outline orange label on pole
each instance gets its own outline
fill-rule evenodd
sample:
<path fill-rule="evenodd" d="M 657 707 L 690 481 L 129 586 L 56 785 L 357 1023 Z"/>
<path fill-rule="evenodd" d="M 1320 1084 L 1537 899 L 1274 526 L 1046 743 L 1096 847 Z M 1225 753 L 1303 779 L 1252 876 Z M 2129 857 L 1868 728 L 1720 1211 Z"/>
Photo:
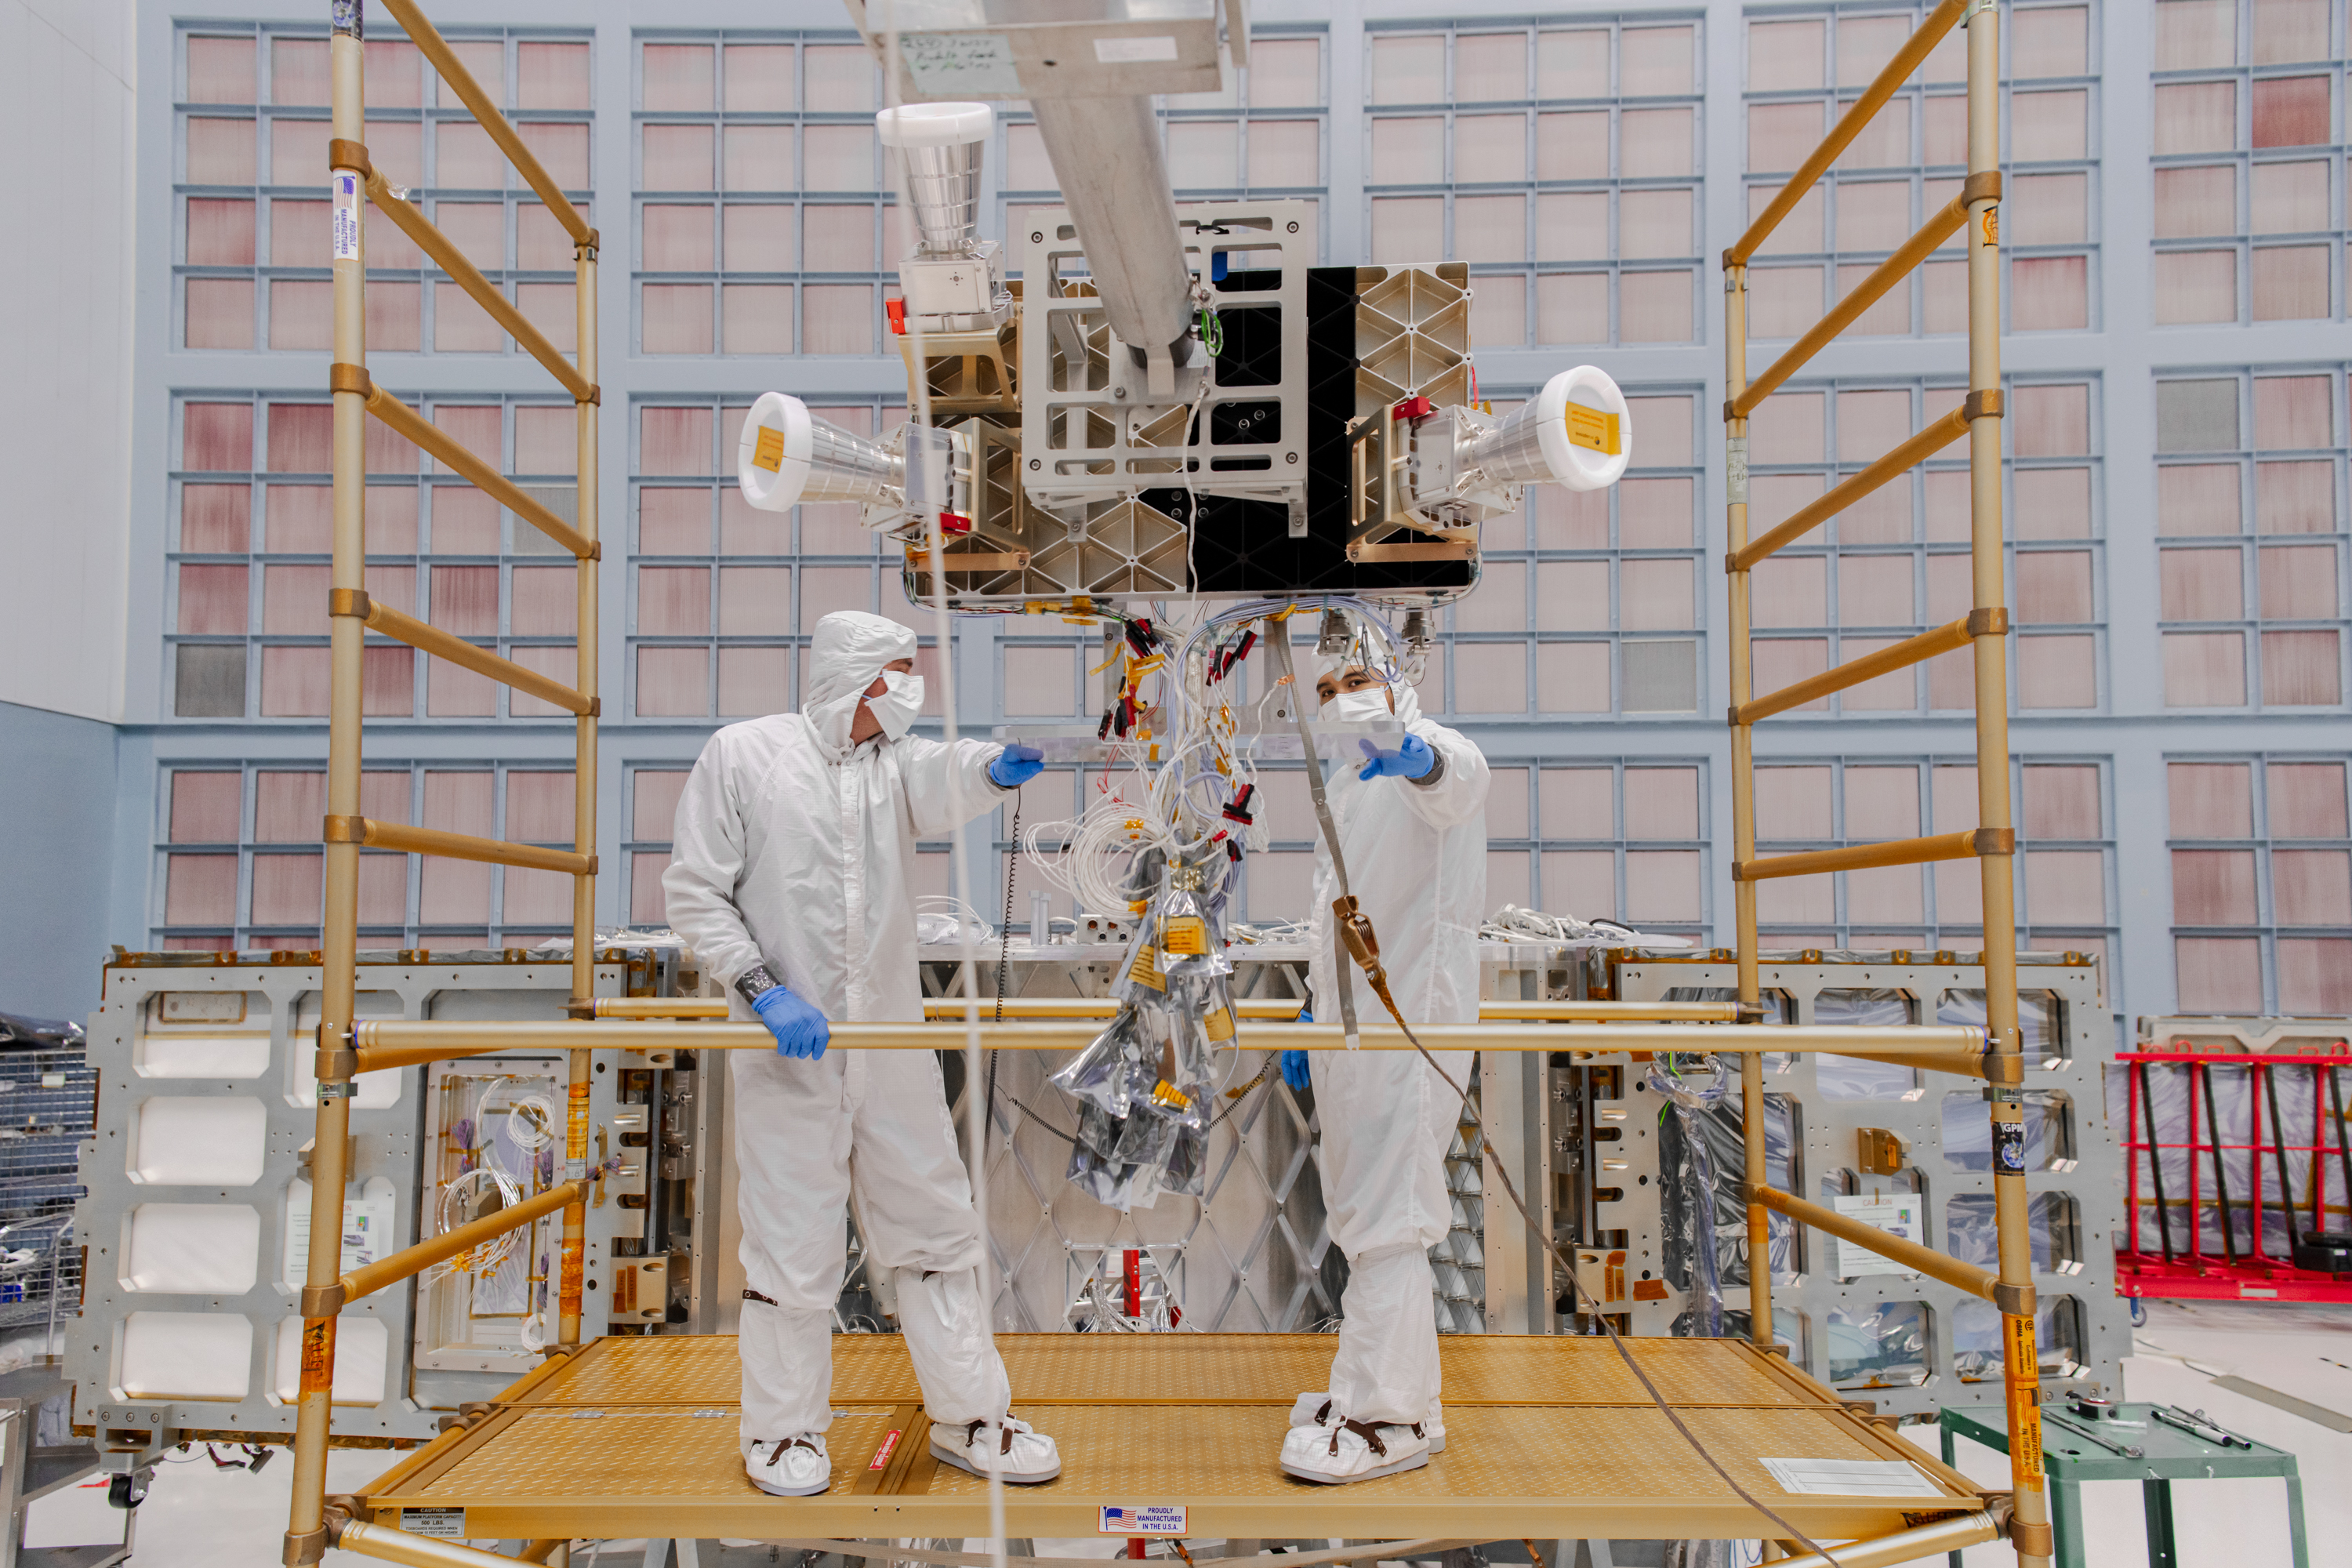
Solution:
<path fill-rule="evenodd" d="M 567 1130 L 567 1159 L 581 1162 L 586 1158 L 589 1133 L 590 1088 L 585 1083 L 570 1086 Z"/>
<path fill-rule="evenodd" d="M 562 1242 L 559 1291 L 559 1310 L 561 1315 L 573 1317 L 580 1315 L 582 1300 L 584 1244 L 582 1238 L 567 1237 Z"/>
<path fill-rule="evenodd" d="M 2031 1314 L 2003 1314 L 2005 1375 L 2013 1478 L 2018 1485 L 2029 1490 L 2042 1490 L 2043 1482 L 2042 1425 L 2039 1414 L 2039 1374 L 2036 1322 Z"/>
<path fill-rule="evenodd" d="M 1982 243 L 1988 247 L 1995 247 L 1999 245 L 1998 226 L 1998 207 L 1988 207 L 1982 215 Z"/>
<path fill-rule="evenodd" d="M 334 1370 L 337 1319 L 332 1318 L 306 1320 L 301 1331 L 299 1394 L 305 1399 L 314 1394 L 331 1393 Z"/>
<path fill-rule="evenodd" d="M 2003 1314 L 2005 1331 L 2005 1373 L 2009 1383 L 2038 1385 L 2039 1375 L 2036 1324 L 2031 1314 Z"/>
<path fill-rule="evenodd" d="M 2036 1389 L 2029 1386 L 2011 1385 L 2008 1391 L 2008 1408 L 2012 1459 L 2012 1479 L 2016 1484 L 2029 1490 L 2040 1491 L 2043 1486 L 2042 1439 Z"/>

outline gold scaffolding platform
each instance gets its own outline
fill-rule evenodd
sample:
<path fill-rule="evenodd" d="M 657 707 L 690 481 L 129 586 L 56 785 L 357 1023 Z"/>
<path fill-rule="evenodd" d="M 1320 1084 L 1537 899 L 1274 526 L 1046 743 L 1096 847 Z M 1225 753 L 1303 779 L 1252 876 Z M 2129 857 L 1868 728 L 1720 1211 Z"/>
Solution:
<path fill-rule="evenodd" d="M 1208 1538 L 1752 1538 L 1774 1532 L 1674 1431 L 1604 1340 L 1558 1337 L 1449 1336 L 1442 1340 L 1448 1448 L 1423 1469 L 1339 1489 L 1293 1481 L 1276 1462 L 1295 1394 L 1325 1385 L 1335 1341 L 1328 1335 L 999 1335 L 1019 1413 L 1057 1438 L 1066 1468 L 1055 1483 L 1006 1489 L 1007 1533 L 1031 1538 L 1095 1535 L 1103 1505 L 1183 1504 L 1190 1533 Z M 913 1371 L 898 1336 L 836 1336 L 831 1490 L 814 1499 L 773 1499 L 748 1484 L 739 1457 L 735 1340 L 707 1336 L 607 1337 L 527 1375 L 473 1428 L 452 1431 L 400 1464 L 357 1502 L 376 1521 L 398 1527 L 404 1509 L 464 1509 L 467 1537 L 969 1538 L 988 1533 L 985 1483 L 931 1458 Z M 1780 1359 L 1740 1341 L 1642 1339 L 1627 1345 L 1683 1419 L 1742 1485 L 1816 1539 L 1871 1538 L 1984 1506 L 1979 1489 Z M 1911 1460 L 1924 1475 L 1917 1495 L 1871 1499 L 1787 1495 L 1762 1467 L 1761 1458 Z"/>

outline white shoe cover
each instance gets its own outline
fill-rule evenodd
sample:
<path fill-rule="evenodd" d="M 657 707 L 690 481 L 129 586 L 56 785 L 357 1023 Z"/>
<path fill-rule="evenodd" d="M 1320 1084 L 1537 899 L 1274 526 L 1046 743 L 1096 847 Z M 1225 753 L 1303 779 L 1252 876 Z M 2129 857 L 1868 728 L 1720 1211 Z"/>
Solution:
<path fill-rule="evenodd" d="M 745 1458 L 746 1471 L 753 1485 L 765 1493 L 782 1497 L 815 1496 L 827 1491 L 831 1481 L 831 1469 L 823 1434 L 805 1434 L 794 1438 L 753 1441 Z"/>
<path fill-rule="evenodd" d="M 1007 1415 L 1002 1423 L 971 1421 L 960 1435 L 954 1427 L 933 1422 L 929 1447 L 938 1458 L 976 1475 L 1000 1474 L 1007 1484 L 1038 1484 L 1055 1479 L 1062 1471 L 1055 1441 L 1023 1421 Z"/>
<path fill-rule="evenodd" d="M 1331 1425 L 1296 1426 L 1286 1435 L 1280 1460 L 1282 1470 L 1297 1479 L 1326 1484 L 1345 1484 L 1421 1468 L 1427 1464 L 1431 1447 L 1426 1438 L 1412 1426 L 1382 1425 L 1373 1427 L 1336 1417 Z"/>
<path fill-rule="evenodd" d="M 1289 1424 L 1293 1428 L 1312 1427 L 1328 1427 L 1332 1423 L 1332 1400 L 1328 1393 L 1301 1394 L 1294 1404 Z M 1442 1401 L 1433 1400 L 1421 1425 L 1431 1455 L 1442 1454 L 1446 1447 Z"/>

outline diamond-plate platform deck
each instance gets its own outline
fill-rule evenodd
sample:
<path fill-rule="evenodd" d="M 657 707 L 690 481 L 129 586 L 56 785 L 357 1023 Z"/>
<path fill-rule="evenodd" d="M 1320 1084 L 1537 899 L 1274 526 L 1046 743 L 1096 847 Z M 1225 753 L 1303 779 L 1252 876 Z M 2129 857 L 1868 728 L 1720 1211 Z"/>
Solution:
<path fill-rule="evenodd" d="M 1292 1481 L 1276 1463 L 1294 1394 L 1323 1386 L 1335 1342 L 1329 1335 L 1000 1335 L 1019 1411 L 1058 1439 L 1065 1474 L 1044 1487 L 1007 1488 L 1007 1532 L 1030 1538 L 1094 1535 L 1102 1505 L 1183 1504 L 1195 1535 L 1275 1538 L 1750 1537 L 1771 1532 L 1653 1406 L 1605 1340 L 1454 1335 L 1443 1340 L 1448 1447 L 1424 1468 L 1339 1489 Z M 836 1336 L 831 1491 L 814 1499 L 772 1499 L 749 1485 L 739 1459 L 735 1341 L 722 1337 L 608 1338 L 522 1379 L 477 1428 L 449 1433 L 387 1474 L 364 1501 L 379 1522 L 399 1525 L 403 1508 L 464 1509 L 468 1537 L 956 1538 L 986 1533 L 985 1483 L 934 1460 L 902 1340 Z M 1871 1538 L 1979 1504 L 1977 1492 L 1928 1455 L 1857 1416 L 1820 1384 L 1738 1341 L 1628 1341 L 1628 1347 L 1696 1436 L 1743 1486 L 1816 1538 Z M 1908 1459 L 1921 1469 L 1916 1495 L 1869 1499 L 1787 1495 L 1759 1463 L 1762 1458 Z"/>
<path fill-rule="evenodd" d="M 1099 1403 L 1180 1405 L 1289 1404 L 1296 1394 L 1326 1387 L 1336 1336 L 1268 1333 L 1128 1335 L 998 1334 L 1016 1406 Z M 598 1340 L 555 1375 L 507 1396 L 521 1405 L 732 1405 L 740 1390 L 736 1340 L 727 1336 L 646 1336 Z M 1648 1404 L 1639 1383 L 1604 1342 L 1599 1355 L 1560 1350 L 1564 1341 L 1538 1336 L 1450 1335 L 1440 1338 L 1446 1405 Z M 1679 1405 L 1795 1405 L 1812 1401 L 1776 1358 L 1724 1358 L 1720 1342 L 1651 1338 L 1630 1347 L 1664 1397 Z M 836 1405 L 920 1401 L 919 1390 L 901 1335 L 835 1335 L 833 1394 Z"/>

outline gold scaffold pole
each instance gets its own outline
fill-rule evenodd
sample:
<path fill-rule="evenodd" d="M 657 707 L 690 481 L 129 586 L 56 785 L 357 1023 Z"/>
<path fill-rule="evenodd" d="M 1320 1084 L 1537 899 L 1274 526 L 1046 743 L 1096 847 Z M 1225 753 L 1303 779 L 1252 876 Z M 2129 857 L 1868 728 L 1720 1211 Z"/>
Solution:
<path fill-rule="evenodd" d="M 360 1062 L 354 1035 L 360 854 L 365 847 L 554 870 L 572 876 L 572 1010 L 583 1016 L 593 1007 L 595 946 L 598 538 L 597 236 L 412 0 L 383 0 L 386 10 L 540 196 L 575 243 L 577 350 L 570 364 L 441 231 L 373 170 L 366 145 L 362 0 L 331 0 L 332 262 L 332 563 L 329 600 L 331 677 L 323 861 L 322 973 L 311 1220 L 304 1287 L 292 1494 L 283 1561 L 291 1568 L 320 1562 L 331 1538 L 325 1495 L 339 1312 L 350 1300 L 408 1279 L 438 1260 L 561 1211 L 558 1345 L 578 1345 L 584 1231 L 590 1049 L 570 1050 L 565 1181 L 501 1211 L 348 1274 L 341 1268 L 351 1105 Z M 567 852 L 366 819 L 360 805 L 364 639 L 373 632 L 569 710 L 575 721 L 575 848 Z M 437 458 L 572 553 L 577 568 L 578 619 L 574 679 L 569 686 L 371 600 L 364 588 L 365 431 L 371 416 Z M 401 228 L 571 393 L 577 406 L 576 520 L 568 523 L 368 377 L 365 337 L 364 211 L 371 204 Z"/>
<path fill-rule="evenodd" d="M 2006 1531 L 2023 1564 L 2049 1563 L 2053 1548 L 2042 1461 L 2035 1304 L 2031 1261 L 2017 989 L 2001 482 L 1999 12 L 1992 0 L 1941 0 L 1723 258 L 1726 338 L 1727 531 L 1734 889 L 1739 1005 L 1762 1017 L 1756 884 L 1768 879 L 1975 858 L 1982 887 L 1988 1037 L 1980 1060 L 1991 1120 L 1999 1249 L 1997 1273 L 1908 1261 L 1992 1301 L 2001 1311 L 2013 1502 Z M 1971 649 L 1979 825 L 1974 831 L 1771 858 L 1757 855 L 1754 726 L 1769 716 L 1963 647 Z M 1752 572 L 1760 562 L 1965 435 L 1969 443 L 1973 596 L 1969 616 L 1769 694 L 1754 690 Z M 1957 232 L 1967 248 L 1968 392 L 1961 405 L 1761 535 L 1751 539 L 1748 508 L 1748 419 L 1756 408 Z M 1966 37 L 1968 173 L 1960 193 L 1751 382 L 1747 369 L 1748 262 L 1784 218 L 1956 26 Z M 1773 1344 L 1769 1229 L 1773 1212 L 1889 1253 L 1840 1215 L 1768 1186 L 1761 1073 L 1743 1059 L 1742 1091 L 1752 1340 L 1760 1347 Z"/>

